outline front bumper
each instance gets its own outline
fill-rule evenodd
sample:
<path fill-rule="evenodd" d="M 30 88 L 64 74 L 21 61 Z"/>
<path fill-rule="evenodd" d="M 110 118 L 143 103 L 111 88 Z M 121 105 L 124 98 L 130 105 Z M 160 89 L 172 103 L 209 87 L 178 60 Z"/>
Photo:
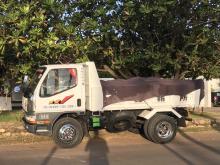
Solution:
<path fill-rule="evenodd" d="M 31 133 L 35 134 L 36 132 L 36 125 L 35 124 L 31 124 L 26 121 L 25 117 L 23 117 L 22 120 L 23 120 L 23 124 L 25 129 L 26 130 L 30 133 Z"/>
<path fill-rule="evenodd" d="M 52 132 L 51 125 L 36 124 L 32 124 L 28 122 L 25 118 L 25 117 L 22 118 L 23 122 L 23 124 L 26 131 L 27 129 L 27 132 L 39 135 L 42 135 L 51 136 Z"/>

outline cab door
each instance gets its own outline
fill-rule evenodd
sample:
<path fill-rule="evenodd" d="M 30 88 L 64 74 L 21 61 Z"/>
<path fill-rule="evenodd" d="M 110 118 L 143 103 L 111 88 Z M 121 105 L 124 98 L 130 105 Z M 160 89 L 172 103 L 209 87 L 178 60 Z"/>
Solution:
<path fill-rule="evenodd" d="M 83 92 L 82 79 L 80 79 L 79 72 L 80 68 L 73 67 L 70 67 L 66 68 L 60 68 L 50 69 L 45 77 L 39 85 L 38 88 L 38 93 L 36 99 L 36 106 L 35 108 L 37 112 L 64 112 L 68 111 L 75 112 L 84 111 L 85 108 L 83 102 L 82 104 Z"/>

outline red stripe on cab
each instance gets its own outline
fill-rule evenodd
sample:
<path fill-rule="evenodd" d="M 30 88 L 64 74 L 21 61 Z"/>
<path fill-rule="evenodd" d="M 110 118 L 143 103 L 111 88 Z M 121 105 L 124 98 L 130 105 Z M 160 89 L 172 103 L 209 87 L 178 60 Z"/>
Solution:
<path fill-rule="evenodd" d="M 64 104 L 66 102 L 75 95 L 69 95 L 71 96 L 66 96 L 60 103 L 60 104 Z"/>

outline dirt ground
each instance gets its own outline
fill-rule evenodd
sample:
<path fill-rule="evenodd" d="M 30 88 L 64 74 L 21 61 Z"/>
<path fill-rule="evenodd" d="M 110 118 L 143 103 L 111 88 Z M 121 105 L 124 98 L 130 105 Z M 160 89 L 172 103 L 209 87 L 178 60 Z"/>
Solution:
<path fill-rule="evenodd" d="M 91 136 L 90 138 L 85 138 L 81 144 L 71 149 L 62 149 L 54 145 L 52 141 L 40 142 L 37 143 L 1 145 L 0 150 L 0 165 L 22 165 L 26 164 L 37 165 L 67 165 L 71 164 L 78 165 L 131 165 L 135 164 L 140 165 L 152 164 L 159 165 L 171 164 L 186 165 L 201 165 L 206 164 L 219 165 L 220 159 L 219 155 L 220 153 L 220 133 L 216 131 L 189 132 L 185 133 L 180 131 L 175 139 L 170 144 L 162 145 L 153 143 L 136 134 L 126 132 L 119 134 L 111 134 L 104 132 L 100 132 L 98 137 Z"/>

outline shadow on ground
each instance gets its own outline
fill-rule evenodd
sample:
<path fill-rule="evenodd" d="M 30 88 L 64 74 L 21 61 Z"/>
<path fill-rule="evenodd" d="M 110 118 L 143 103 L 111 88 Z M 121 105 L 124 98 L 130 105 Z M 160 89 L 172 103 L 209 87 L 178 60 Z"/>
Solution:
<path fill-rule="evenodd" d="M 193 143 L 197 144 L 195 145 L 199 145 L 199 146 L 204 148 L 205 149 L 210 150 L 208 151 L 212 152 L 216 154 L 220 154 L 220 150 L 216 149 L 217 148 L 212 147 L 205 143 L 197 140 L 194 138 L 188 135 L 184 132 L 181 130 L 179 130 L 179 134 L 186 139 L 192 142 Z"/>
<path fill-rule="evenodd" d="M 197 139 L 196 137 L 190 136 L 182 130 L 178 130 L 179 133 L 182 137 L 198 146 L 214 154 L 220 155 L 220 150 L 214 147 L 209 145 L 208 140 L 205 142 L 203 142 Z M 220 123 L 216 120 L 218 119 L 205 113 L 201 112 L 200 113 L 192 111 L 191 114 L 198 117 L 202 117 L 202 118 L 210 120 L 210 125 L 214 130 L 219 131 L 220 131 Z M 163 147 L 167 149 L 170 152 L 176 157 L 186 164 L 192 165 L 196 164 L 196 163 L 192 161 L 186 156 L 179 152 L 174 148 L 173 148 L 168 144 L 163 145 Z M 198 155 L 199 157 L 205 161 L 207 161 L 207 158 L 203 156 L 200 156 L 200 154 L 196 149 L 190 148 L 188 152 L 192 153 L 194 156 Z M 211 162 L 208 163 L 212 164 Z"/>
<path fill-rule="evenodd" d="M 47 156 L 43 161 L 41 164 L 42 165 L 48 165 L 53 156 L 57 150 L 57 148 L 55 145 L 50 151 Z"/>
<path fill-rule="evenodd" d="M 85 151 L 88 152 L 89 152 L 89 157 L 88 164 L 91 165 L 109 165 L 108 157 L 109 149 L 107 145 L 107 142 L 103 138 L 99 136 L 99 134 L 98 130 L 96 131 L 94 131 L 94 136 L 89 138 L 89 139 L 85 148 Z M 46 157 L 41 164 L 42 165 L 48 165 L 53 156 L 56 152 L 58 148 L 55 145 L 50 151 Z"/>
<path fill-rule="evenodd" d="M 181 161 L 182 159 L 182 162 L 186 163 L 188 165 L 193 165 L 193 163 L 182 155 L 183 154 L 178 153 L 178 152 L 167 145 L 163 145 L 164 149 L 165 148 L 170 152 L 176 157 L 180 159 Z"/>
<path fill-rule="evenodd" d="M 179 134 L 184 138 L 190 142 L 191 142 L 200 147 L 204 149 L 208 152 L 218 155 L 220 155 L 220 150 L 212 146 L 208 145 L 208 141 L 204 142 L 197 140 L 196 137 L 194 137 L 190 136 L 181 130 L 179 130 Z M 162 146 L 174 155 L 174 156 L 186 164 L 191 165 L 196 165 L 197 163 L 189 159 L 191 158 L 185 155 L 181 152 L 178 151 L 174 148 L 178 147 L 182 147 L 175 144 L 174 143 L 175 147 L 172 148 L 169 144 L 166 144 Z M 212 164 L 211 160 L 210 160 L 206 157 L 204 155 L 200 155 L 200 152 L 196 149 L 189 147 L 189 149 L 185 152 L 190 153 L 196 158 L 197 157 L 200 159 L 204 160 L 204 162 L 209 160 L 210 161 L 209 164 Z"/>
<path fill-rule="evenodd" d="M 108 156 L 109 149 L 107 145 L 107 142 L 103 138 L 99 136 L 99 133 L 98 130 L 94 131 L 94 137 L 90 137 L 90 138 L 84 150 L 89 152 L 89 165 L 109 165 Z"/>

